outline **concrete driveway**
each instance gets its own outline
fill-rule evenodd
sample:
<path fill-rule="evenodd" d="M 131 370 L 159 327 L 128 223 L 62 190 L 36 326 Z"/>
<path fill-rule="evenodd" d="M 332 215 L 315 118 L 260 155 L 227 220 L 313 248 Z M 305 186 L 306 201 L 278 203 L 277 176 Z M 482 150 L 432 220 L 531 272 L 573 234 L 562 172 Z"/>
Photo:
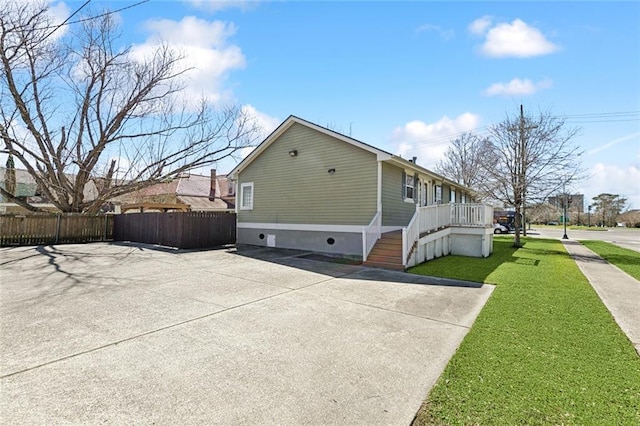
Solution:
<path fill-rule="evenodd" d="M 423 401 L 491 293 L 492 286 L 474 286 L 400 273 L 306 259 L 300 253 L 251 248 L 170 252 L 140 245 L 90 244 L 0 249 L 0 417 L 4 424 L 122 424 L 409 424 Z"/>

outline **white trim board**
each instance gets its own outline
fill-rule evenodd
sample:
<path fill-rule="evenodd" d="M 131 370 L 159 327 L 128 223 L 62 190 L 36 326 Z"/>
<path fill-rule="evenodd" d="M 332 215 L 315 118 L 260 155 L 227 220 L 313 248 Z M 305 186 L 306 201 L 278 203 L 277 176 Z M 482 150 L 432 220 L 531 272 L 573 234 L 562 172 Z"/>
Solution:
<path fill-rule="evenodd" d="M 285 230 L 292 231 L 305 231 L 328 232 L 356 233 L 360 234 L 364 226 L 362 225 L 342 225 L 320 224 L 298 224 L 276 223 L 260 223 L 238 222 L 236 227 L 243 229 Z"/>
<path fill-rule="evenodd" d="M 243 229 L 283 230 L 292 231 L 332 232 L 356 233 L 361 234 L 363 228 L 367 225 L 341 225 L 319 224 L 306 224 L 264 223 L 238 222 L 236 227 Z M 382 233 L 390 232 L 402 229 L 400 226 L 383 226 L 381 230 Z"/>

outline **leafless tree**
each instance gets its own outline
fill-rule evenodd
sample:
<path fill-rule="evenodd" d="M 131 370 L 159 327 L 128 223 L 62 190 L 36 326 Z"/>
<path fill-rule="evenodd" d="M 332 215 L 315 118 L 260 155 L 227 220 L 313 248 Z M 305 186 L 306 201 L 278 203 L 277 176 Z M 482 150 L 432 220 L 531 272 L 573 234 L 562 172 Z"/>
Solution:
<path fill-rule="evenodd" d="M 486 193 L 482 190 L 487 186 L 483 184 L 487 181 L 487 170 L 493 168 L 493 164 L 496 160 L 490 155 L 491 149 L 491 145 L 488 139 L 473 133 L 468 132 L 451 141 L 450 145 L 445 153 L 445 158 L 436 164 L 436 171 L 442 175 L 475 191 L 475 198 L 482 199 L 486 198 Z"/>
<path fill-rule="evenodd" d="M 522 213 L 526 202 L 541 202 L 567 184 L 580 178 L 582 170 L 579 158 L 583 152 L 572 141 L 578 133 L 578 128 L 566 128 L 564 118 L 554 116 L 547 112 L 542 112 L 536 117 L 525 114 L 521 105 L 520 115 L 515 117 L 507 115 L 505 120 L 489 128 L 492 155 L 495 159 L 495 165 L 486 169 L 490 178 L 486 188 L 493 197 L 515 208 L 515 232 L 514 247 L 521 247 L 520 235 L 522 228 Z"/>
<path fill-rule="evenodd" d="M 35 5 L 28 2 L 4 2 L 0 14 L 0 135 L 5 149 L 29 172 L 48 199 L 63 212 L 96 212 L 106 200 L 174 177 L 185 171 L 205 166 L 222 159 L 253 143 L 260 133 L 256 121 L 237 106 L 214 107 L 206 101 L 179 100 L 187 82 L 189 68 L 184 67 L 181 54 L 163 45 L 142 58 L 120 42 L 118 30 L 112 14 L 102 13 L 80 19 L 65 34 L 59 35 L 48 13 L 46 4 Z"/>

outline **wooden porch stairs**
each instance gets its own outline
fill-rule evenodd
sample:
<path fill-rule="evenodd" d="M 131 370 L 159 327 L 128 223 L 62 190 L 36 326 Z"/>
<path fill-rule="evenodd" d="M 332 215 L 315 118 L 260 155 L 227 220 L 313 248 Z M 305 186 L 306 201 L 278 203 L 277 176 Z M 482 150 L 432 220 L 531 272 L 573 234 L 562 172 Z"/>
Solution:
<path fill-rule="evenodd" d="M 405 270 L 402 260 L 402 230 L 382 234 L 380 239 L 376 243 L 363 265 L 369 267 L 381 268 L 399 270 Z"/>

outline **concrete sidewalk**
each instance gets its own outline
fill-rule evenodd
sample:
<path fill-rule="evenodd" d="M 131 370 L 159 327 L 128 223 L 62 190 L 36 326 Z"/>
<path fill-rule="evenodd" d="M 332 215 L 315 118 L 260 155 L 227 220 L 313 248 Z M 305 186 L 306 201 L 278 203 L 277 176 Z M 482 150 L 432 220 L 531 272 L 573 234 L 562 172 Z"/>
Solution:
<path fill-rule="evenodd" d="M 640 355 L 640 282 L 613 265 L 607 262 L 595 253 L 577 241 L 567 240 L 561 240 L 567 250 L 591 284 L 616 321 L 635 347 Z"/>

